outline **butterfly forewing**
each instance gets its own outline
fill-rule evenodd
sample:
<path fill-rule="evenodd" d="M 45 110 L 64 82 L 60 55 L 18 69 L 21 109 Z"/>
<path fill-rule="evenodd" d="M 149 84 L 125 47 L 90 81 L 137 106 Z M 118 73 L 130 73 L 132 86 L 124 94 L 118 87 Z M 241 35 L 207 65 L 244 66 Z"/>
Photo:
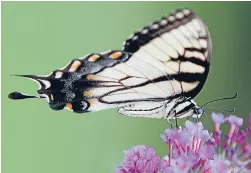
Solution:
<path fill-rule="evenodd" d="M 133 56 L 129 59 L 138 58 L 151 64 L 164 73 L 166 77 L 165 81 L 173 83 L 175 90 L 174 95 L 178 94 L 192 98 L 197 95 L 203 86 L 208 75 L 209 69 L 211 50 L 211 41 L 209 33 L 204 23 L 189 9 L 184 9 L 180 10 L 177 10 L 169 15 L 159 20 L 137 32 L 124 43 L 124 51 L 133 53 Z"/>

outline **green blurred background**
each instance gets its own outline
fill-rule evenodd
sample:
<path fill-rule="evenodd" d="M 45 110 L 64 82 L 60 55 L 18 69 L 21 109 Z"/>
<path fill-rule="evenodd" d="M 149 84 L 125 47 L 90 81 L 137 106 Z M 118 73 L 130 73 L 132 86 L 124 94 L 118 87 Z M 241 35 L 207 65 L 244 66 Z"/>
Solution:
<path fill-rule="evenodd" d="M 202 91 L 196 98 L 197 103 L 201 105 L 209 100 L 232 95 L 238 90 L 240 96 L 232 101 L 224 101 L 213 104 L 219 108 L 231 109 L 235 104 L 237 114 L 247 119 L 247 115 L 251 110 L 250 106 L 251 48 L 250 40 L 251 36 L 251 4 L 231 2 L 227 3 L 189 2 L 84 2 L 2 2 L 2 173 L 82 173 L 86 172 L 97 173 L 112 173 L 123 157 L 123 150 L 127 149 L 136 144 L 147 144 L 157 148 L 157 153 L 163 156 L 168 148 L 163 143 L 159 136 L 169 125 L 165 120 L 159 120 L 127 117 L 119 115 L 115 109 L 79 115 L 68 111 L 51 111 L 46 102 L 38 100 L 12 101 L 7 98 L 8 93 L 18 90 L 30 94 L 36 94 L 36 84 L 22 78 L 11 77 L 10 74 L 46 74 L 65 65 L 72 59 L 80 57 L 93 52 L 98 52 L 110 49 L 120 49 L 124 40 L 133 32 L 177 8 L 188 7 L 195 11 L 207 24 L 211 33 L 213 41 L 213 55 L 211 69 L 208 80 Z M 207 110 L 206 114 L 202 119 L 207 122 L 206 126 L 211 127 L 208 114 L 213 110 Z"/>

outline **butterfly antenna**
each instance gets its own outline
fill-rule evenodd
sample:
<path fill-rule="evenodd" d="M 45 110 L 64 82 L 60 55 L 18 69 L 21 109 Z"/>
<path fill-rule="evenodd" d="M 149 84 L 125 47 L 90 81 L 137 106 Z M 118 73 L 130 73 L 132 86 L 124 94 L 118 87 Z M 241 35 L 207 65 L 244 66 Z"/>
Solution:
<path fill-rule="evenodd" d="M 213 109 L 222 111 L 223 112 L 234 113 L 236 109 L 235 105 L 232 110 L 227 110 L 222 108 L 212 107 L 205 107 L 206 109 L 210 108 L 208 109 Z"/>
<path fill-rule="evenodd" d="M 202 108 L 207 105 L 213 102 L 215 102 L 223 100 L 234 99 L 238 96 L 238 92 L 236 92 L 234 96 L 230 97 L 226 97 L 213 100 L 208 102 L 201 106 L 201 108 Z"/>

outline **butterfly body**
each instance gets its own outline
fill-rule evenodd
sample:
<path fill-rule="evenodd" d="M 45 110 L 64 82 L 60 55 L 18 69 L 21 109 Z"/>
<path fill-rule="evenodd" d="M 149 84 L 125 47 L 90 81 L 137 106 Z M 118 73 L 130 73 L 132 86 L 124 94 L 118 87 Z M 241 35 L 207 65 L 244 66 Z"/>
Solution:
<path fill-rule="evenodd" d="M 91 54 L 81 58 L 73 60 L 65 67 L 55 71 L 47 76 L 25 75 L 20 75 L 34 80 L 39 83 L 40 87 L 38 91 L 41 97 L 45 97 L 52 109 L 57 110 L 67 109 L 77 113 L 91 112 L 111 108 L 118 107 L 121 114 L 140 117 L 159 118 L 165 118 L 169 119 L 177 117 L 186 117 L 195 114 L 199 109 L 192 99 L 200 92 L 206 80 L 209 71 L 211 51 L 211 42 L 209 33 L 203 22 L 191 11 L 187 9 L 182 9 L 174 12 L 137 32 L 125 42 L 123 50 L 109 51 L 102 53 Z"/>

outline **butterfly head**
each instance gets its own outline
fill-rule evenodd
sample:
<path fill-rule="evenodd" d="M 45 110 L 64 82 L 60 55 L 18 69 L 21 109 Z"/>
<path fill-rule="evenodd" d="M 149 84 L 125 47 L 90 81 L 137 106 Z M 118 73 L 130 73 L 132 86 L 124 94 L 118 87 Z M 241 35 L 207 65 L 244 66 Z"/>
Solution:
<path fill-rule="evenodd" d="M 196 106 L 193 108 L 194 114 L 192 117 L 196 118 L 200 118 L 204 113 L 204 112 L 203 108 Z"/>

